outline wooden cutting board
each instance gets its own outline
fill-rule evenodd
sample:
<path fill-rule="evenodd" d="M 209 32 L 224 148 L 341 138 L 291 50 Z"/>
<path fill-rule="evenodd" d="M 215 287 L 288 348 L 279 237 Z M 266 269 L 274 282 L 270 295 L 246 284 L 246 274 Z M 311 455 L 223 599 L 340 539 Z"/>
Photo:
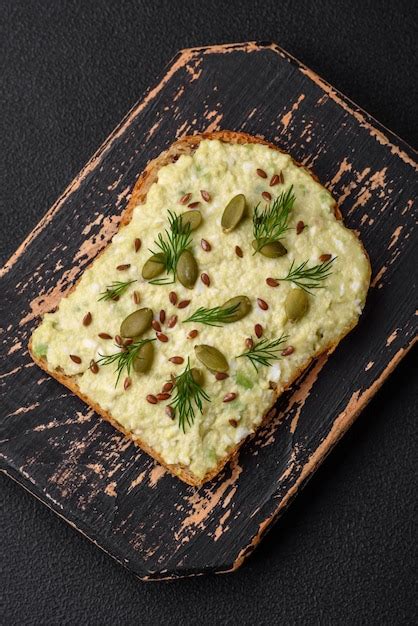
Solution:
<path fill-rule="evenodd" d="M 233 570 L 241 565 L 268 528 L 284 510 L 409 349 L 417 337 L 416 278 L 418 239 L 414 201 L 417 191 L 416 156 L 412 149 L 311 71 L 274 44 L 246 43 L 184 50 L 175 57 L 156 86 L 131 111 L 2 269 L 1 308 L 3 360 L 0 392 L 2 411 L 1 458 L 4 471 L 140 578 L 154 579 Z M 359 326 L 344 340 L 333 355 L 319 359 L 279 402 L 269 424 L 242 448 L 237 461 L 227 467 L 217 479 L 197 490 L 175 479 L 31 362 L 25 345 L 39 315 L 51 309 L 115 231 L 135 181 L 147 163 L 181 135 L 221 128 L 243 131 L 265 137 L 309 167 L 331 191 L 341 207 L 347 225 L 359 231 L 372 260 L 373 278 L 367 304 Z"/>

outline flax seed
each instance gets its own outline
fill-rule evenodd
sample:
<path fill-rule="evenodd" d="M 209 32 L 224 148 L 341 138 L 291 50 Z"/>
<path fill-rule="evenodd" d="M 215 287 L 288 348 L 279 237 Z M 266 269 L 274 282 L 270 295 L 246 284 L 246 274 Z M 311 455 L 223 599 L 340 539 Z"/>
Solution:
<path fill-rule="evenodd" d="M 167 325 L 169 328 L 173 328 L 176 324 L 178 319 L 176 315 L 172 315 L 168 320 Z"/>
<path fill-rule="evenodd" d="M 171 363 L 178 365 L 182 364 L 184 362 L 184 358 L 180 356 L 175 356 L 168 359 Z"/>
<path fill-rule="evenodd" d="M 174 419 L 175 416 L 174 411 L 172 407 L 168 405 L 167 407 L 166 405 L 165 412 L 166 414 L 169 418 Z"/>
<path fill-rule="evenodd" d="M 296 349 L 292 346 L 289 346 L 285 348 L 281 353 L 282 356 L 287 356 L 292 354 L 295 350 Z"/>
<path fill-rule="evenodd" d="M 154 330 L 158 332 L 161 332 L 161 327 L 160 323 L 156 320 L 152 320 L 151 325 Z"/>
<path fill-rule="evenodd" d="M 179 199 L 180 204 L 185 205 L 188 203 L 191 197 L 191 193 L 188 193 L 184 195 Z"/>
<path fill-rule="evenodd" d="M 206 273 L 202 273 L 201 276 L 201 280 L 204 285 L 209 286 L 210 286 L 210 278 L 208 274 Z"/>
<path fill-rule="evenodd" d="M 245 339 L 245 345 L 248 349 L 252 349 L 254 344 L 253 338 L 249 337 Z"/>
<path fill-rule="evenodd" d="M 276 279 L 270 277 L 266 279 L 266 284 L 271 287 L 276 287 L 280 284 L 279 283 Z"/>
<path fill-rule="evenodd" d="M 84 317 L 82 322 L 84 326 L 88 326 L 91 324 L 92 320 L 92 316 L 90 312 L 88 312 Z"/>
<path fill-rule="evenodd" d="M 304 229 L 305 225 L 303 221 L 301 220 L 300 222 L 299 220 L 296 226 L 296 233 L 297 235 L 301 234 L 301 233 Z"/>
<path fill-rule="evenodd" d="M 211 245 L 207 240 L 203 239 L 201 239 L 201 246 L 203 250 L 207 252 L 211 251 Z"/>
<path fill-rule="evenodd" d="M 93 360 L 91 360 L 89 367 L 89 368 L 93 374 L 97 374 L 99 370 L 99 367 L 97 363 Z"/>
<path fill-rule="evenodd" d="M 171 396 L 171 394 L 167 393 L 158 393 L 156 397 L 158 401 L 164 401 L 170 398 Z"/>

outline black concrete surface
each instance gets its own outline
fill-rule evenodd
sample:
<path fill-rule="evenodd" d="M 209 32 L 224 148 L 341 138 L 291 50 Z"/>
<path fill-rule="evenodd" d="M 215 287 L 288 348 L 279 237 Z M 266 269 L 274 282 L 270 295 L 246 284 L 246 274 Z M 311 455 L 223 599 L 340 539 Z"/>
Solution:
<path fill-rule="evenodd" d="M 415 570 L 417 536 L 415 531 L 417 380 L 416 354 L 409 354 L 283 518 L 266 537 L 254 555 L 236 575 L 205 577 L 168 583 L 140 583 L 10 480 L 1 478 L 3 623 L 8 624 L 364 624 L 413 624 L 417 618 Z M 416 4 L 412 2 L 282 2 L 114 1 L 0 0 L 0 214 L 0 257 L 4 262 L 127 111 L 154 82 L 172 56 L 182 47 L 258 39 L 275 41 L 295 55 L 412 145 L 417 145 L 416 104 Z"/>

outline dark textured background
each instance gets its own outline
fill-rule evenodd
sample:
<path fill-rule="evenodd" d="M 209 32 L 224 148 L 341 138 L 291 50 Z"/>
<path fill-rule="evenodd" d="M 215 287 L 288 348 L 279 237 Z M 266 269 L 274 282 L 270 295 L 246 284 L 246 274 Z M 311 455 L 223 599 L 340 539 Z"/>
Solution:
<path fill-rule="evenodd" d="M 9 480 L 1 479 L 3 519 L 2 558 L 6 624 L 216 624 L 327 623 L 412 624 L 417 617 L 414 540 L 415 462 L 418 372 L 411 354 L 406 358 L 281 521 L 270 532 L 251 559 L 236 574 L 163 583 L 140 583 Z M 179 47 L 256 39 L 275 41 L 295 55 L 412 145 L 417 144 L 414 24 L 418 19 L 415 2 L 272 2 L 192 2 L 30 1 L 0 0 L 0 137 L 0 209 L 3 221 L 0 236 L 1 261 L 6 259 L 146 88 L 152 84 Z"/>

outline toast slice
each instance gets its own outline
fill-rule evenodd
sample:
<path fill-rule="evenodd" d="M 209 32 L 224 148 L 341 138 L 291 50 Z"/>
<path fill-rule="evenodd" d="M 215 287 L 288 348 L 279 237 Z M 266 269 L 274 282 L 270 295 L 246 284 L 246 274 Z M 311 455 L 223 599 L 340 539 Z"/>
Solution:
<path fill-rule="evenodd" d="M 180 479 L 196 487 L 213 478 L 236 453 L 247 437 L 261 426 L 277 399 L 320 354 L 332 351 L 357 322 L 365 303 L 371 272 L 367 254 L 355 233 L 343 227 L 341 213 L 330 193 L 320 185 L 315 176 L 275 146 L 259 138 L 242 133 L 222 131 L 181 138 L 149 164 L 138 179 L 116 235 L 64 297 L 55 312 L 47 313 L 29 341 L 29 351 L 34 361 Z M 157 258 L 163 270 L 155 276 L 141 276 L 151 252 L 161 253 L 159 234 L 167 246 L 177 226 L 171 221 L 186 211 L 200 213 L 201 223 L 192 231 L 183 224 L 184 243 L 196 265 L 191 277 L 166 256 Z M 126 330 L 126 318 L 139 309 L 151 309 L 152 326 L 140 331 Z M 133 349 L 147 343 L 152 343 L 154 356 L 144 372 L 134 369 L 143 357 Z M 237 307 L 224 305 L 229 299 L 240 296 L 249 305 L 240 318 Z M 230 199 L 244 196 L 243 216 L 240 220 L 240 200 L 224 214 Z M 216 349 L 215 362 L 208 360 L 208 347 Z M 190 380 L 190 368 L 200 372 Z"/>

